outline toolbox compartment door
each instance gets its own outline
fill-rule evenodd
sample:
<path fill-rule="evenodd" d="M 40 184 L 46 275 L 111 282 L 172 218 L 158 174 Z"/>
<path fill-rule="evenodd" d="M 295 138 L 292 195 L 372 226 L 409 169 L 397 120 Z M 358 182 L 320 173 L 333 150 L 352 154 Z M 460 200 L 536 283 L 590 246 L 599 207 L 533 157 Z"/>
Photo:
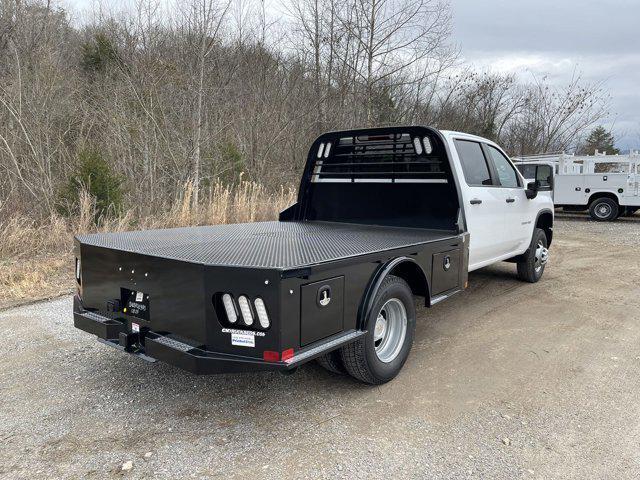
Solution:
<path fill-rule="evenodd" d="M 344 318 L 344 276 L 340 276 L 301 286 L 301 313 L 300 344 L 304 346 L 342 331 Z"/>
<path fill-rule="evenodd" d="M 432 273 L 432 296 L 439 294 L 458 287 L 459 281 L 460 257 L 460 249 L 455 249 L 444 252 L 433 254 Z"/>

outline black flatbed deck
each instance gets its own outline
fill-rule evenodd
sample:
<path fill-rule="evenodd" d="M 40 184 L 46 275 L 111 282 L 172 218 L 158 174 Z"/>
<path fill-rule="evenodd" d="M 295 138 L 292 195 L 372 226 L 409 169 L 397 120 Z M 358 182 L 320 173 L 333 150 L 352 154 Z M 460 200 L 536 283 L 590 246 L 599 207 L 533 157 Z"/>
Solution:
<path fill-rule="evenodd" d="M 235 267 L 289 269 L 329 262 L 389 250 L 454 238 L 458 235 L 453 232 L 439 230 L 323 222 L 293 222 L 274 221 L 239 224 L 221 225 L 82 235 L 77 237 L 81 244 L 163 258 L 206 265 L 221 265 Z"/>

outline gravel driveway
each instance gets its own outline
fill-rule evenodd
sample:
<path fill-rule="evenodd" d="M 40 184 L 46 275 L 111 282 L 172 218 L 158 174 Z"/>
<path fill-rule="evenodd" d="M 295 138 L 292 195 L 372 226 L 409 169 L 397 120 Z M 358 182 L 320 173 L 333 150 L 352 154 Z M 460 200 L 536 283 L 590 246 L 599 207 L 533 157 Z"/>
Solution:
<path fill-rule="evenodd" d="M 364 386 L 346 377 L 333 376 L 311 363 L 290 377 L 271 373 L 198 377 L 161 363 L 149 364 L 96 342 L 94 338 L 73 328 L 70 297 L 0 312 L 3 346 L 0 356 L 0 477 L 5 478 L 293 478 L 572 478 L 639 478 L 640 468 L 640 216 L 610 224 L 596 224 L 578 215 L 558 219 L 550 263 L 542 281 L 534 285 L 518 282 L 513 264 L 497 265 L 471 274 L 469 290 L 431 309 L 421 309 L 413 351 L 399 378 L 381 387 Z"/>

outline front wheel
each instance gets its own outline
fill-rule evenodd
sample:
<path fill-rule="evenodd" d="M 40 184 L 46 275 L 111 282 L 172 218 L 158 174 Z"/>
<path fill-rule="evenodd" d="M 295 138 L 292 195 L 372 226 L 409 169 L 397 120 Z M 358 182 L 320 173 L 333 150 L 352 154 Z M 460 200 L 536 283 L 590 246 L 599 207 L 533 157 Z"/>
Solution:
<path fill-rule="evenodd" d="M 539 281 L 543 274 L 548 258 L 548 242 L 545 232 L 539 228 L 535 228 L 532 237 L 532 241 L 528 250 L 517 264 L 517 268 L 518 276 L 521 280 L 532 283 Z"/>
<path fill-rule="evenodd" d="M 416 316 L 413 295 L 407 283 L 403 279 L 389 274 L 383 281 L 373 301 L 373 306 L 365 324 L 366 334 L 353 343 L 347 345 L 340 350 L 343 364 L 348 373 L 355 378 L 365 383 L 372 384 L 383 384 L 393 379 L 399 372 L 407 359 L 412 346 L 415 330 L 415 322 Z"/>

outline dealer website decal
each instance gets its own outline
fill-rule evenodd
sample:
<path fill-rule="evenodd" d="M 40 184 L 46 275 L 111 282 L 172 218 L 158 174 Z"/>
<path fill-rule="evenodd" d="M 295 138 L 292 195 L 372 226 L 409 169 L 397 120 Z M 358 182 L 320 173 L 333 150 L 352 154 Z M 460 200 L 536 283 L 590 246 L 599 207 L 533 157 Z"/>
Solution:
<path fill-rule="evenodd" d="M 255 336 L 253 335 L 244 334 L 236 333 L 231 333 L 231 341 L 232 345 L 239 346 L 251 347 L 255 347 Z"/>
<path fill-rule="evenodd" d="M 239 334 L 245 335 L 258 336 L 262 337 L 265 336 L 265 332 L 246 330 L 236 329 L 224 328 L 221 330 L 223 334 L 224 333 Z"/>

